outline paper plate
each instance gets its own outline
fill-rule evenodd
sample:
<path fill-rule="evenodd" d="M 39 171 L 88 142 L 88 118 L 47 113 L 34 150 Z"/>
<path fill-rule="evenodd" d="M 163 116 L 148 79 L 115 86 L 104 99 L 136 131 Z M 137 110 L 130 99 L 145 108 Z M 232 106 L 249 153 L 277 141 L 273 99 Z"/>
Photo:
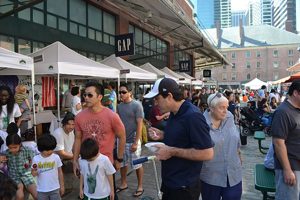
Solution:
<path fill-rule="evenodd" d="M 161 144 L 165 145 L 163 144 L 165 143 L 159 142 L 148 142 L 150 143 L 146 143 L 145 146 L 152 152 L 156 152 L 157 151 L 157 147 L 154 147 L 154 145 Z"/>

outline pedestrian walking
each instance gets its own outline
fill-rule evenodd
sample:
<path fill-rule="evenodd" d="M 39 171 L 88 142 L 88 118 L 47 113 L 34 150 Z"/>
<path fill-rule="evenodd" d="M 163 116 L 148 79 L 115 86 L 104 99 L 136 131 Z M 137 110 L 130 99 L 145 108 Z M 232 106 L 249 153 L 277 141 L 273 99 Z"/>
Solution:
<path fill-rule="evenodd" d="M 287 97 L 280 105 L 276 110 L 274 114 L 272 123 L 271 128 L 271 132 L 273 139 L 274 148 L 275 154 L 274 158 L 275 170 L 275 175 L 276 189 L 275 200 L 295 200 L 300 198 L 300 147 L 299 149 L 300 141 L 300 81 L 298 80 L 293 82 L 289 88 Z"/>

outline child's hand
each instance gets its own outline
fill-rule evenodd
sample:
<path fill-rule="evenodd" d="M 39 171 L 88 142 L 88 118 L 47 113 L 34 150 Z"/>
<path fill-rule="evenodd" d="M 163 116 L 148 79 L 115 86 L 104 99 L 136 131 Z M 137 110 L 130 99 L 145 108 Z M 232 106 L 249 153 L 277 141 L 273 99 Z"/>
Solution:
<path fill-rule="evenodd" d="M 63 184 L 61 187 L 60 185 L 60 196 L 63 196 L 65 192 L 65 188 Z"/>
<path fill-rule="evenodd" d="M 83 199 L 84 197 L 83 191 L 84 190 L 80 189 L 79 194 L 80 199 Z"/>
<path fill-rule="evenodd" d="M 112 190 L 110 194 L 110 200 L 114 200 L 114 191 Z"/>

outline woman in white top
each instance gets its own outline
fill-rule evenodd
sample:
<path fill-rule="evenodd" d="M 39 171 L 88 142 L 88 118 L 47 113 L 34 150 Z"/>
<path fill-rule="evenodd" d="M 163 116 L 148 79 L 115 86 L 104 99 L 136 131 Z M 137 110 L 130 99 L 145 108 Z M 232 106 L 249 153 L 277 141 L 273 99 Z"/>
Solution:
<path fill-rule="evenodd" d="M 1 87 L 0 85 L 0 130 L 5 131 L 6 131 L 8 124 L 12 122 L 16 122 L 18 126 L 19 126 L 22 120 L 21 118 L 20 120 L 21 114 L 21 112 L 19 106 L 15 102 L 14 96 L 10 88 L 7 86 L 2 85 Z"/>
<path fill-rule="evenodd" d="M 80 94 L 80 88 L 78 86 L 74 86 L 71 90 L 71 95 L 72 93 L 73 97 L 71 105 L 71 109 L 72 113 L 76 116 L 82 109 Z"/>

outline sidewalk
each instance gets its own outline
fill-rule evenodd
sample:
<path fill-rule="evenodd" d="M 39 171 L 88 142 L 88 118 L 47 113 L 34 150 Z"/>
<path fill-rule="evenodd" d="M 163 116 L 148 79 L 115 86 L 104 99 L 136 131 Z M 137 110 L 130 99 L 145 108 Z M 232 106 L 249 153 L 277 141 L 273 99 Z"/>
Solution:
<path fill-rule="evenodd" d="M 254 168 L 255 164 L 259 163 L 263 163 L 264 155 L 260 153 L 258 149 L 258 145 L 257 141 L 252 137 L 254 136 L 249 136 L 247 145 L 241 147 L 242 158 L 243 162 L 243 191 L 242 200 L 258 200 L 262 199 L 262 195 L 259 191 L 254 189 Z M 134 172 L 129 174 L 127 178 L 128 182 L 128 189 L 118 193 L 119 200 L 136 200 L 140 199 L 146 196 L 154 198 L 152 199 L 157 199 L 157 193 L 154 174 L 153 167 L 152 163 L 150 162 L 144 164 L 144 193 L 141 197 L 137 198 L 132 196 L 135 191 L 137 187 L 136 180 L 136 176 Z M 78 198 L 78 187 L 73 192 L 65 196 L 62 200 L 74 200 Z M 264 146 L 269 146 L 271 138 L 267 136 L 266 141 L 262 141 Z M 143 146 L 143 155 L 150 155 L 149 151 Z M 116 174 L 117 186 L 120 184 L 120 174 L 118 173 Z M 158 172 L 160 172 L 160 162 L 156 161 Z"/>

